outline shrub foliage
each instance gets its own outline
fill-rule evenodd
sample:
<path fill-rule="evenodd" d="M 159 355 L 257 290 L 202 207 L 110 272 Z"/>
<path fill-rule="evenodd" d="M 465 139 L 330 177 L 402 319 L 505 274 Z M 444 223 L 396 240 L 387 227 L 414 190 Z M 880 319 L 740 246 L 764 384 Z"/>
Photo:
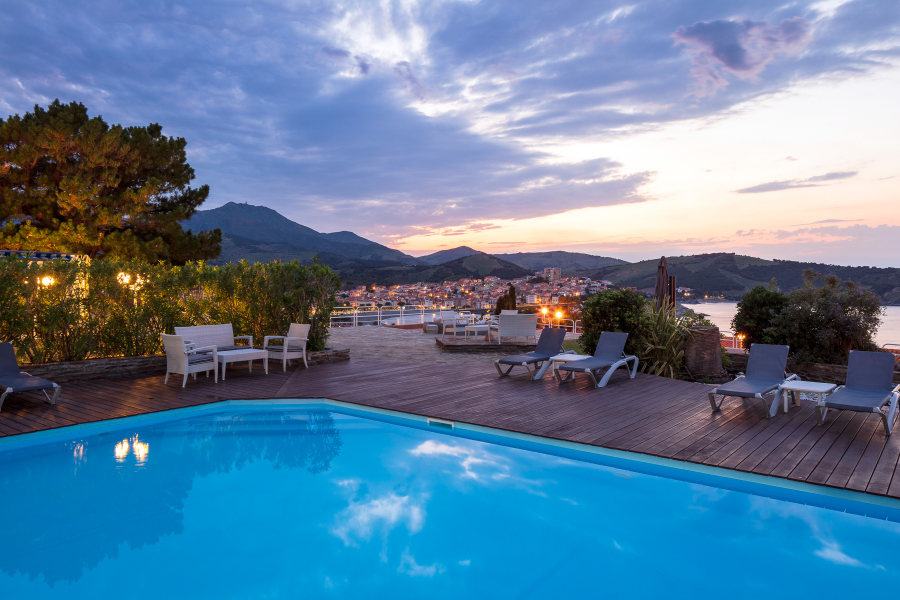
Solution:
<path fill-rule="evenodd" d="M 658 309 L 654 303 L 647 302 L 639 292 L 627 290 L 608 290 L 592 295 L 582 306 L 583 333 L 580 339 L 581 348 L 584 353 L 593 354 L 602 331 L 625 332 L 629 334 L 624 353 L 638 355 L 641 372 L 674 378 L 684 375 L 684 345 L 689 333 L 689 327 L 703 320 L 694 314 L 678 316 L 672 305 L 667 303 Z"/>
<path fill-rule="evenodd" d="M 783 295 L 772 287 L 766 288 L 760 286 L 751 291 L 739 305 L 733 324 L 736 331 L 745 335 L 745 346 L 752 342 L 757 342 L 789 345 L 792 359 L 797 364 L 821 363 L 846 364 L 850 350 L 877 350 L 874 337 L 880 324 L 884 309 L 880 299 L 876 294 L 851 281 L 843 282 L 835 274 L 823 277 L 811 269 L 804 272 L 804 286 Z M 815 285 L 821 279 L 822 286 Z"/>
<path fill-rule="evenodd" d="M 308 267 L 295 262 L 250 263 L 244 262 L 215 266 L 191 262 L 184 266 L 103 260 L 84 262 L 47 261 L 39 264 L 11 258 L 0 260 L 0 340 L 13 342 L 21 360 L 34 363 L 79 360 L 91 358 L 153 354 L 162 351 L 160 333 L 172 333 L 173 327 L 231 322 L 237 335 L 252 335 L 261 343 L 264 335 L 283 335 L 291 322 L 311 323 L 309 350 L 323 349 L 327 338 L 327 327 L 341 279 L 328 267 L 315 262 Z"/>
<path fill-rule="evenodd" d="M 625 349 L 626 354 L 641 355 L 643 348 L 643 341 L 649 326 L 647 304 L 642 294 L 637 291 L 623 290 L 608 290 L 590 296 L 583 305 L 581 318 L 584 330 L 579 340 L 584 353 L 593 354 L 602 331 L 619 332 L 628 332 L 629 336 Z"/>

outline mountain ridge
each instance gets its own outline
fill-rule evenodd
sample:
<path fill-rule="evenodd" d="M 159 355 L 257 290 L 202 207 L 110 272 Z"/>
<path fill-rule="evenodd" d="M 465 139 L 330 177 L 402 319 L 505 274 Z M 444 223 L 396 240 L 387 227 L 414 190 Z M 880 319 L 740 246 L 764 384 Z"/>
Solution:
<path fill-rule="evenodd" d="M 723 296 L 729 299 L 738 300 L 755 285 L 767 285 L 773 278 L 781 289 L 786 291 L 800 288 L 803 284 L 803 271 L 810 268 L 824 275 L 833 274 L 844 280 L 852 280 L 872 290 L 886 302 L 893 303 L 900 302 L 900 268 L 854 267 L 782 260 L 770 260 L 732 253 L 709 253 L 696 255 L 678 256 L 667 256 L 669 274 L 676 276 L 676 286 L 692 288 L 695 295 Z M 650 290 L 654 288 L 659 258 L 629 264 L 606 267 L 590 273 L 582 273 L 594 279 L 606 279 L 621 287 L 633 287 L 643 290 Z"/>
<path fill-rule="evenodd" d="M 423 264 L 419 259 L 363 238 L 352 232 L 346 231 L 323 234 L 293 221 L 268 207 L 230 202 L 221 207 L 197 212 L 191 219 L 184 223 L 183 228 L 201 230 L 220 229 L 224 235 L 230 235 L 265 243 L 277 242 L 290 244 L 314 251 L 325 252 L 363 260 L 386 260 L 412 265 Z"/>

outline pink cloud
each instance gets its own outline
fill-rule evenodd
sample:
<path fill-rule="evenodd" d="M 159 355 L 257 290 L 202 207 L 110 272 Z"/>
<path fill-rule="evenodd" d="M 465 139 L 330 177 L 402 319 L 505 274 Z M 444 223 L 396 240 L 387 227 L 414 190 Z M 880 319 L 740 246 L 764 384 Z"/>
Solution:
<path fill-rule="evenodd" d="M 698 84 L 695 95 L 703 97 L 728 85 L 725 74 L 729 73 L 742 79 L 753 80 L 779 55 L 795 54 L 807 45 L 811 37 L 810 23 L 800 16 L 783 20 L 777 25 L 747 20 L 728 20 L 702 21 L 686 27 L 679 27 L 672 36 L 680 44 L 685 44 L 695 66 L 691 71 Z"/>

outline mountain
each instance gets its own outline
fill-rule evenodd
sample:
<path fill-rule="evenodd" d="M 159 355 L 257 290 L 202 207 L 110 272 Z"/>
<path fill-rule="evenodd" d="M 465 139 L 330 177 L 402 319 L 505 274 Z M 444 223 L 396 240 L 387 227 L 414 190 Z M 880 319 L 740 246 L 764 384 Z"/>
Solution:
<path fill-rule="evenodd" d="M 239 261 L 258 262 L 298 260 L 302 264 L 311 264 L 314 257 L 318 257 L 320 262 L 329 266 L 339 274 L 345 287 L 374 284 L 383 285 L 423 282 L 437 282 L 467 278 L 481 278 L 492 275 L 505 279 L 528 276 L 531 272 L 511 263 L 483 253 L 461 258 L 439 265 L 404 265 L 395 261 L 383 261 L 351 258 L 333 253 L 316 251 L 294 244 L 283 242 L 263 242 L 233 235 L 223 235 L 222 252 L 214 264 Z"/>
<path fill-rule="evenodd" d="M 266 244 L 284 243 L 303 248 L 308 251 L 333 254 L 356 259 L 380 261 L 392 261 L 410 265 L 423 265 L 420 260 L 396 250 L 388 248 L 347 231 L 323 234 L 288 219 L 276 211 L 266 207 L 230 202 L 216 209 L 199 211 L 188 221 L 183 224 L 184 229 L 200 230 L 221 229 L 223 237 L 236 236 Z M 273 260 L 277 256 L 266 258 L 264 252 L 258 254 L 256 260 L 263 261 Z M 242 244 L 236 244 L 232 247 L 240 248 Z"/>
<path fill-rule="evenodd" d="M 462 246 L 454 248 L 440 251 L 424 256 L 418 257 L 420 261 L 430 265 L 436 265 L 441 264 L 464 257 L 480 254 L 481 252 L 466 246 Z"/>
<path fill-rule="evenodd" d="M 619 259 L 580 253 L 561 251 L 548 251 L 546 252 L 523 252 L 508 254 L 495 254 L 494 256 L 518 265 L 531 271 L 542 270 L 549 267 L 559 267 L 564 272 L 594 270 L 610 266 L 629 264 Z"/>
<path fill-rule="evenodd" d="M 768 260 L 731 253 L 715 253 L 688 256 L 666 257 L 669 264 L 668 273 L 676 276 L 677 286 L 693 288 L 696 295 L 724 296 L 731 299 L 739 299 L 755 285 L 766 284 L 774 278 L 783 291 L 797 289 L 803 285 L 803 271 L 810 268 L 824 275 L 835 274 L 843 280 L 853 280 L 872 290 L 889 303 L 900 303 L 900 268 L 852 267 L 793 261 Z M 649 290 L 654 289 L 659 258 L 635 263 L 602 268 L 591 275 L 592 279 L 607 279 L 620 286 Z"/>
<path fill-rule="evenodd" d="M 528 270 L 490 255 L 482 253 L 459 258 L 439 265 L 406 266 L 386 263 L 378 265 L 372 263 L 347 266 L 338 270 L 346 286 L 370 284 L 389 285 L 422 282 L 441 282 L 447 280 L 455 281 L 464 278 L 482 278 L 486 276 L 494 276 L 504 279 L 511 279 L 531 274 Z"/>

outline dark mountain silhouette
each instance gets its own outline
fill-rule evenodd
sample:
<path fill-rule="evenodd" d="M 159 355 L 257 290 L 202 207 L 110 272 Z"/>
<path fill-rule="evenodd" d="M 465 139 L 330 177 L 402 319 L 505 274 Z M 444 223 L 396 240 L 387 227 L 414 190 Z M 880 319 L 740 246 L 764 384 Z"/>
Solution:
<path fill-rule="evenodd" d="M 810 268 L 824 275 L 835 274 L 843 280 L 851 280 L 871 289 L 889 303 L 900 303 L 900 268 L 850 267 L 817 263 L 763 259 L 731 253 L 712 253 L 697 255 L 666 257 L 669 264 L 668 274 L 676 276 L 678 286 L 693 288 L 695 295 L 724 296 L 730 299 L 739 299 L 755 285 L 766 285 L 774 278 L 782 291 L 797 289 L 803 285 L 803 271 Z M 603 268 L 589 275 L 595 279 L 607 279 L 620 286 L 651 290 L 655 286 L 658 258 L 635 263 Z"/>
<path fill-rule="evenodd" d="M 286 243 L 316 252 L 330 253 L 356 259 L 390 261 L 411 265 L 424 264 L 416 258 L 366 239 L 347 231 L 324 234 L 292 221 L 271 208 L 230 202 L 219 208 L 197 212 L 191 219 L 183 224 L 184 229 L 200 230 L 221 229 L 224 243 L 228 237 L 237 236 L 266 244 L 277 243 Z M 266 259 L 260 256 L 260 262 L 274 260 L 276 256 Z"/>
<path fill-rule="evenodd" d="M 441 264 L 464 257 L 480 254 L 482 252 L 466 246 L 462 246 L 449 249 L 443 250 L 427 255 L 418 257 L 420 261 L 430 265 L 436 265 Z"/>

